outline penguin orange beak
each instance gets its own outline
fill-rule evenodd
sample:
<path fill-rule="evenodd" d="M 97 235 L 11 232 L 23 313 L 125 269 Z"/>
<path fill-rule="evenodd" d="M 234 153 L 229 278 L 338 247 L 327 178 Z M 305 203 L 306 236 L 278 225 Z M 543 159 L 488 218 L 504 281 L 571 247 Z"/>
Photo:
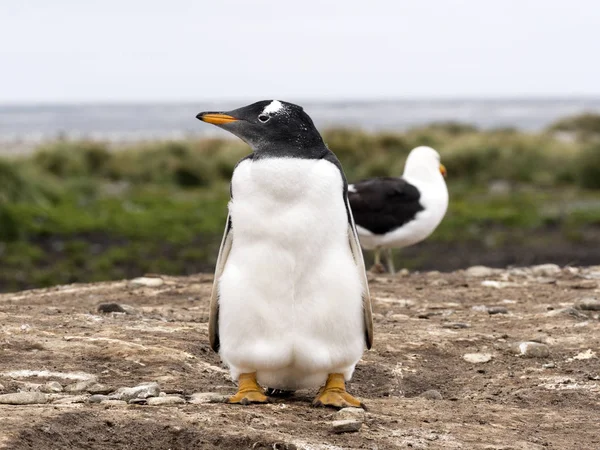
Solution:
<path fill-rule="evenodd" d="M 439 169 L 440 173 L 445 177 L 447 176 L 447 171 L 444 165 L 442 164 L 440 164 Z"/>
<path fill-rule="evenodd" d="M 200 120 L 211 124 L 220 125 L 237 121 L 240 120 L 236 118 L 227 114 L 206 112 L 204 113 L 200 113 L 195 117 Z"/>

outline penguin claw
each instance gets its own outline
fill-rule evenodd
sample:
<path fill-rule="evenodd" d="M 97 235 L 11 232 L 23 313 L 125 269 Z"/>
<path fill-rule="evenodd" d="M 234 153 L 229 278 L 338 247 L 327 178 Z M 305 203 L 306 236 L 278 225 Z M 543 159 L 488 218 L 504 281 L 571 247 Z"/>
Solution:
<path fill-rule="evenodd" d="M 366 409 L 363 403 L 345 391 L 330 390 L 326 390 L 313 401 L 313 406 L 318 407 L 330 407 L 340 409 L 348 407 L 356 407 Z"/>
<path fill-rule="evenodd" d="M 253 391 L 239 392 L 232 396 L 228 398 L 227 403 L 231 404 L 235 404 L 248 405 L 258 403 L 269 403 L 269 398 L 261 392 L 257 390 L 258 391 Z"/>

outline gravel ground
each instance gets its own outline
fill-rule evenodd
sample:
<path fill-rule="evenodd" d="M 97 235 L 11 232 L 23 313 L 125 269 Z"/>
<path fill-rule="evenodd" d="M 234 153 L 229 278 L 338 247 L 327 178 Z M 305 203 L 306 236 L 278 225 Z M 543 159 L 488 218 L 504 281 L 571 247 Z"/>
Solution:
<path fill-rule="evenodd" d="M 209 349 L 207 337 L 208 305 L 212 276 L 156 277 L 109 283 L 72 285 L 0 295 L 0 449 L 186 449 L 190 448 L 317 449 L 363 448 L 368 449 L 600 449 L 600 267 L 576 268 L 545 265 L 505 270 L 477 267 L 451 273 L 401 273 L 395 277 L 369 274 L 374 305 L 375 344 L 359 364 L 348 390 L 365 402 L 368 411 L 319 409 L 309 406 L 315 392 L 299 391 L 289 398 L 275 399 L 269 405 L 233 406 L 221 402 L 236 390 L 218 357 Z"/>

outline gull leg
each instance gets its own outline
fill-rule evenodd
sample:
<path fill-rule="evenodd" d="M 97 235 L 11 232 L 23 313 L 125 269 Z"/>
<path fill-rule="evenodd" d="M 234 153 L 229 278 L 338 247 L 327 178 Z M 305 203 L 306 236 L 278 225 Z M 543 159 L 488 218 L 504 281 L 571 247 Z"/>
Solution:
<path fill-rule="evenodd" d="M 376 247 L 374 251 L 374 264 L 372 268 L 371 267 L 371 272 L 376 273 L 382 273 L 386 272 L 384 267 L 381 263 L 381 249 L 380 247 Z"/>
<path fill-rule="evenodd" d="M 395 270 L 393 256 L 393 249 L 388 247 L 387 252 L 388 267 L 390 274 L 395 275 Z"/>

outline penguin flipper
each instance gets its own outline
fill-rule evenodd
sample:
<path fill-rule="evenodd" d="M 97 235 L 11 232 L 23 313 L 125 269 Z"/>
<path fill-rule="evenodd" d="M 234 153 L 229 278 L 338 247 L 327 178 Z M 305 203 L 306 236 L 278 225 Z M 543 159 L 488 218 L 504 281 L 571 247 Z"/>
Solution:
<path fill-rule="evenodd" d="M 218 285 L 219 279 L 223 271 L 231 249 L 232 241 L 232 224 L 230 216 L 228 215 L 225 229 L 216 263 L 214 278 L 210 302 L 209 323 L 208 329 L 210 346 L 216 352 L 218 352 L 220 347 L 219 330 L 218 324 L 219 320 L 219 292 Z"/>
<path fill-rule="evenodd" d="M 370 295 L 363 256 L 350 206 L 348 199 L 346 201 L 349 222 L 348 224 L 348 232 L 350 248 L 357 266 L 359 270 L 361 279 L 361 283 L 363 286 L 363 312 L 365 332 L 365 341 L 367 349 L 371 349 L 373 342 L 373 331 L 372 308 Z"/>

